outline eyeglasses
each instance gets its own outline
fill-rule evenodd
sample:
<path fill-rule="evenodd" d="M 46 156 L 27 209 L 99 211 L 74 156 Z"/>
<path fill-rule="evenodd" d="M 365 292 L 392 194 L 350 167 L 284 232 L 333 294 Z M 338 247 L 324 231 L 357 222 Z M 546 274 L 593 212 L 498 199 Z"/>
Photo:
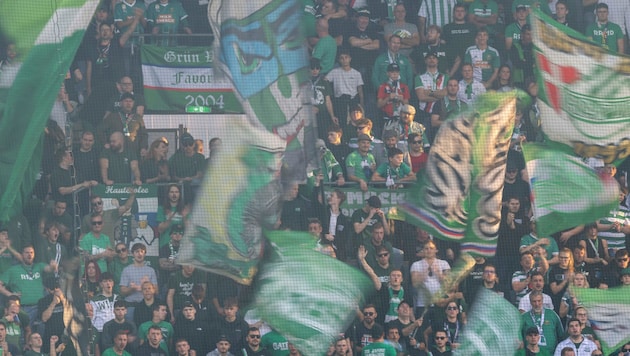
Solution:
<path fill-rule="evenodd" d="M 615 262 L 627 262 L 628 260 L 628 258 L 620 258 L 615 260 L 617 261 Z"/>
<path fill-rule="evenodd" d="M 436 335 L 435 340 L 443 340 L 447 338 L 443 336 L 442 336 L 437 336 Z"/>
<path fill-rule="evenodd" d="M 126 252 L 127 250 L 127 248 L 123 248 L 121 249 L 117 249 L 116 252 L 119 253 Z"/>
<path fill-rule="evenodd" d="M 92 225 L 102 225 L 103 223 L 103 221 L 92 221 L 92 223 L 91 221 Z"/>
<path fill-rule="evenodd" d="M 190 147 L 194 145 L 194 142 L 184 142 L 181 144 L 185 147 Z"/>
<path fill-rule="evenodd" d="M 364 314 L 363 312 L 364 316 L 374 316 L 375 313 L 373 312 L 364 312 Z"/>
<path fill-rule="evenodd" d="M 99 206 L 103 204 L 103 202 L 101 201 L 95 201 L 97 202 L 93 202 L 92 205 L 93 206 Z"/>
<path fill-rule="evenodd" d="M 384 254 L 379 254 L 376 256 L 380 257 L 384 257 L 389 256 L 389 253 L 382 253 Z"/>
<path fill-rule="evenodd" d="M 256 339 L 260 339 L 261 337 L 261 335 L 255 334 L 251 334 L 253 335 L 248 335 L 248 337 Z"/>
<path fill-rule="evenodd" d="M 458 307 L 454 307 L 450 306 L 452 307 L 447 307 L 446 310 L 458 310 Z"/>

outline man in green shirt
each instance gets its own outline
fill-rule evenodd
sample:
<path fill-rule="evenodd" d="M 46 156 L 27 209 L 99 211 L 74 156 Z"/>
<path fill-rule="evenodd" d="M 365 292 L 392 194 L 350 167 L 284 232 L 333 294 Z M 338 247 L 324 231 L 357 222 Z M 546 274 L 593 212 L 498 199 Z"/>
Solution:
<path fill-rule="evenodd" d="M 521 314 L 522 325 L 521 330 L 523 339 L 526 339 L 526 332 L 531 327 L 535 327 L 539 330 L 540 338 L 538 345 L 553 355 L 559 340 L 564 337 L 564 331 L 559 316 L 551 309 L 543 308 L 543 296 L 541 291 L 532 291 L 529 296 L 532 307 L 531 311 Z"/>
<path fill-rule="evenodd" d="M 115 255 L 115 253 L 111 245 L 110 237 L 102 233 L 103 225 L 103 217 L 98 213 L 92 213 L 91 222 L 91 231 L 85 235 L 83 237 L 79 243 L 79 246 L 82 252 L 88 255 L 88 261 L 96 261 L 102 273 L 108 271 L 107 266 L 107 261 L 112 259 Z"/>
<path fill-rule="evenodd" d="M 153 304 L 153 315 L 152 320 L 145 322 L 138 327 L 138 338 L 141 345 L 148 342 L 149 330 L 152 326 L 157 325 L 160 329 L 162 333 L 162 340 L 160 343 L 160 348 L 168 354 L 170 345 L 174 334 L 173 326 L 169 322 L 165 321 L 167 314 L 167 307 L 165 303 L 161 302 L 157 302 Z"/>
<path fill-rule="evenodd" d="M 54 335 L 50 337 L 50 353 L 46 354 L 42 352 L 43 341 L 42 337 L 39 333 L 35 332 L 29 336 L 28 341 L 29 350 L 24 351 L 24 356 L 56 356 L 57 354 L 55 348 L 56 343 L 58 340 L 58 336 Z"/>
<path fill-rule="evenodd" d="M 123 330 L 119 330 L 114 338 L 114 346 L 105 350 L 102 354 L 102 356 L 132 356 L 125 349 L 127 345 L 128 339 L 127 331 Z"/>
<path fill-rule="evenodd" d="M 383 327 L 376 323 L 372 328 L 372 336 L 373 342 L 368 345 L 364 347 L 361 353 L 362 356 L 376 355 L 383 356 L 396 356 L 397 354 L 395 348 L 390 344 L 384 343 L 384 332 Z"/>
<path fill-rule="evenodd" d="M 607 3 L 599 3 L 596 7 L 596 16 L 597 18 L 596 23 L 588 26 L 585 32 L 586 37 L 599 44 L 604 48 L 616 53 L 623 54 L 624 52 L 624 35 L 619 25 L 608 21 L 608 17 L 609 11 Z"/>

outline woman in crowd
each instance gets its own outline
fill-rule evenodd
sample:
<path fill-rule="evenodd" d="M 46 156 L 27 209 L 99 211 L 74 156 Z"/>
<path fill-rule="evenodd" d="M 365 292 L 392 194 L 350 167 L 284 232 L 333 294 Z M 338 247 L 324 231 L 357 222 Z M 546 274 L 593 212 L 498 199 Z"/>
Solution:
<path fill-rule="evenodd" d="M 100 279 L 101 271 L 96 261 L 89 261 L 85 267 L 85 272 L 83 278 L 83 283 L 82 289 L 87 291 L 88 298 L 91 299 L 100 294 Z"/>
<path fill-rule="evenodd" d="M 515 89 L 513 82 L 511 70 L 508 65 L 502 65 L 499 69 L 498 76 L 497 80 L 493 84 L 493 89 L 499 92 L 507 92 L 511 91 Z"/>
<path fill-rule="evenodd" d="M 169 172 L 167 157 L 169 147 L 168 144 L 168 140 L 164 137 L 160 137 L 152 142 L 150 146 L 149 151 L 146 157 L 142 162 L 140 166 L 141 176 L 145 183 L 154 183 L 167 182 L 171 180 Z"/>
<path fill-rule="evenodd" d="M 159 225 L 157 229 L 160 234 L 160 248 L 166 245 L 170 242 L 170 230 L 172 225 L 183 224 L 190 211 L 190 207 L 185 203 L 181 195 L 181 186 L 174 184 L 168 185 L 167 195 L 162 204 L 159 206 L 156 219 Z"/>
<path fill-rule="evenodd" d="M 559 263 L 551 267 L 548 278 L 549 288 L 551 292 L 551 297 L 557 313 L 559 313 L 560 303 L 568 287 L 573 281 L 575 275 L 574 270 L 574 265 L 573 256 L 571 250 L 567 248 L 563 248 L 558 255 Z"/>

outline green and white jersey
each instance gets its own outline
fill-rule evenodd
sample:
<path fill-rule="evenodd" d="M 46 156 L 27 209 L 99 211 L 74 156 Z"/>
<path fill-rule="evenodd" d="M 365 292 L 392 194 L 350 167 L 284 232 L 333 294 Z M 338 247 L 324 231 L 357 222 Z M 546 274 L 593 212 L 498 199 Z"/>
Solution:
<path fill-rule="evenodd" d="M 603 24 L 597 23 L 588 26 L 585 32 L 586 36 L 590 38 L 595 42 L 599 44 L 604 48 L 611 50 L 609 51 L 617 52 L 618 49 L 617 44 L 617 39 L 623 39 L 624 34 L 620 26 L 614 23 L 610 22 Z"/>
<path fill-rule="evenodd" d="M 598 231 L 598 236 L 606 240 L 610 249 L 618 249 L 625 248 L 625 234 L 620 231 L 609 231 L 610 227 L 617 221 L 621 226 L 626 225 L 630 225 L 630 211 L 624 206 L 619 206 L 618 208 L 610 211 L 608 216 L 601 218 L 598 222 L 599 224 L 604 225 L 603 231 Z"/>

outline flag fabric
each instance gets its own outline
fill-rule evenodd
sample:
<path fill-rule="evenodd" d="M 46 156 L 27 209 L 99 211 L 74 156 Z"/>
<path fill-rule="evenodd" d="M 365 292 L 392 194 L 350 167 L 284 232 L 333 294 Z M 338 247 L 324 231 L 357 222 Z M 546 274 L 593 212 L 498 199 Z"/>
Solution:
<path fill-rule="evenodd" d="M 31 193 L 41 164 L 42 148 L 42 136 L 55 99 L 88 24 L 98 4 L 98 0 L 59 0 L 44 6 L 38 2 L 27 2 L 16 0 L 3 0 L 0 4 L 0 30 L 5 38 L 15 43 L 21 65 L 12 83 L 5 83 L 0 90 L 0 197 L 0 221 L 7 221 L 14 215 L 21 212 L 23 198 Z"/>
<path fill-rule="evenodd" d="M 212 47 L 188 47 L 184 46 L 172 47 L 164 47 L 144 44 L 141 49 L 144 94 L 147 106 L 153 111 L 185 112 L 192 107 L 207 106 L 213 112 L 238 113 L 243 112 L 240 103 L 234 94 L 231 83 L 226 80 L 219 81 L 214 75 L 215 71 L 213 67 L 214 57 Z"/>
<path fill-rule="evenodd" d="M 588 316 L 592 328 L 598 337 L 603 349 L 605 355 L 608 355 L 630 341 L 630 325 L 627 320 L 630 320 L 630 287 L 625 286 L 605 290 L 589 288 L 577 288 L 573 289 L 577 296 L 578 302 L 588 310 Z"/>
<path fill-rule="evenodd" d="M 474 108 L 444 122 L 433 143 L 427 165 L 418 178 L 418 184 L 409 191 L 405 202 L 399 206 L 406 215 L 406 221 L 422 228 L 439 238 L 461 243 L 461 251 L 478 256 L 491 256 L 495 254 L 500 219 L 501 203 L 507 154 L 513 129 L 518 95 L 517 91 L 509 93 L 489 93 L 480 97 Z"/>
<path fill-rule="evenodd" d="M 317 251 L 316 240 L 310 234 L 284 231 L 277 231 L 266 234 L 272 247 L 268 261 L 262 266 L 257 279 L 256 297 L 253 306 L 259 316 L 299 349 L 303 354 L 314 355 L 325 355 L 328 348 L 349 326 L 356 316 L 356 311 L 373 287 L 370 280 L 359 270 Z"/>
<path fill-rule="evenodd" d="M 317 132 L 311 128 L 312 114 L 306 82 L 307 53 L 304 46 L 304 37 L 300 31 L 302 8 L 298 0 L 275 0 L 241 1 L 211 0 L 208 8 L 209 20 L 215 34 L 213 60 L 214 78 L 229 80 L 246 116 L 234 116 L 231 122 L 233 135 L 223 143 L 222 151 L 211 164 L 197 193 L 198 198 L 190 216 L 179 257 L 180 263 L 190 263 L 202 269 L 229 277 L 242 284 L 251 284 L 263 255 L 265 242 L 262 231 L 278 226 L 284 183 L 306 181 L 306 165 L 316 159 L 314 140 L 309 134 Z"/>
<path fill-rule="evenodd" d="M 537 228 L 540 236 L 549 236 L 555 232 L 574 227 L 590 221 L 594 221 L 596 217 L 606 216 L 608 212 L 618 206 L 619 185 L 610 175 L 597 173 L 590 167 L 584 163 L 582 159 L 545 145 L 530 143 L 522 146 L 531 187 L 533 213 L 537 223 Z"/>
<path fill-rule="evenodd" d="M 520 341 L 520 327 L 521 327 L 519 311 L 511 304 L 501 296 L 485 289 L 481 288 L 468 316 L 468 322 L 463 329 L 461 338 L 460 347 L 453 351 L 453 355 L 472 356 L 499 355 L 513 355 L 515 350 L 518 349 Z"/>
<path fill-rule="evenodd" d="M 620 162 L 630 154 L 630 58 L 608 51 L 567 26 L 562 25 L 535 9 L 532 14 L 532 33 L 537 63 L 538 89 L 538 105 L 542 119 L 542 128 L 546 137 L 551 143 L 569 146 L 578 156 L 602 158 L 606 163 Z"/>

